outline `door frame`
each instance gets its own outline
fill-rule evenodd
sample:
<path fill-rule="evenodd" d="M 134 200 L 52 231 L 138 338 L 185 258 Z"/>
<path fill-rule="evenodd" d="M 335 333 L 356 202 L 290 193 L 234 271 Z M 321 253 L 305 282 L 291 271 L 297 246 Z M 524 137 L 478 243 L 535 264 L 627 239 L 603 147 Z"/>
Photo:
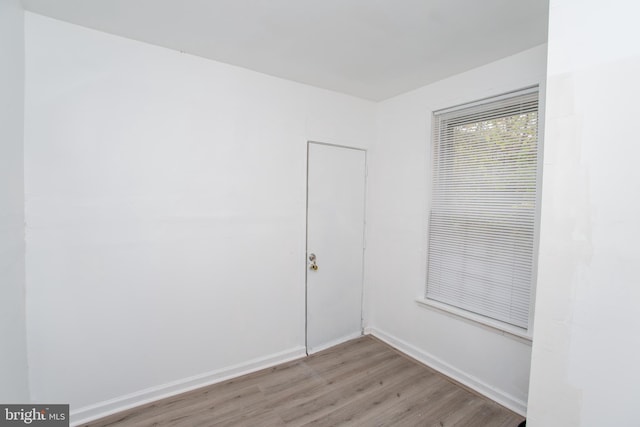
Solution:
<path fill-rule="evenodd" d="M 308 245 L 309 223 L 309 175 L 310 145 L 313 144 L 327 146 L 344 149 L 362 151 L 365 157 L 364 195 L 363 218 L 363 226 L 362 231 L 363 235 L 362 260 L 362 270 L 360 287 L 361 295 L 360 318 L 360 324 L 361 334 L 364 334 L 364 280 L 365 266 L 366 244 L 366 226 L 368 175 L 368 149 L 332 143 L 323 142 L 312 140 L 307 140 L 306 153 L 305 214 L 305 253 L 304 257 L 305 281 L 305 308 L 304 313 L 305 317 L 304 321 L 305 331 L 305 352 L 307 356 L 309 355 L 308 338 L 308 271 L 309 273 L 308 262 L 309 250 Z"/>

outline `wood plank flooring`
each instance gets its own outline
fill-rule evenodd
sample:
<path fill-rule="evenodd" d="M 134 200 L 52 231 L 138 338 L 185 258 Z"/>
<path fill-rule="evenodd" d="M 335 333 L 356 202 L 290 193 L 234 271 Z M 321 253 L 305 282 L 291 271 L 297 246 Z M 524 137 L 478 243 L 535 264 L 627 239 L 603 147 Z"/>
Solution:
<path fill-rule="evenodd" d="M 87 427 L 130 426 L 375 426 L 478 427 L 516 427 L 524 418 L 459 385 L 370 336 L 364 336 L 305 358 L 135 408 L 86 424 Z"/>

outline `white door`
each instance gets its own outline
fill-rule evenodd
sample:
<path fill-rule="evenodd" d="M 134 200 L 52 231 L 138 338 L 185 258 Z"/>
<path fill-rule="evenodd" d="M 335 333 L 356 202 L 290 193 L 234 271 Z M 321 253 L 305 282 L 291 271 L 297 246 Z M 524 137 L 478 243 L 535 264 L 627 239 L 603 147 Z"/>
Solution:
<path fill-rule="evenodd" d="M 365 178 L 366 168 L 365 151 L 357 149 L 309 142 L 308 147 L 307 257 L 307 352 L 312 353 L 361 335 L 362 331 L 362 303 L 365 195 Z"/>

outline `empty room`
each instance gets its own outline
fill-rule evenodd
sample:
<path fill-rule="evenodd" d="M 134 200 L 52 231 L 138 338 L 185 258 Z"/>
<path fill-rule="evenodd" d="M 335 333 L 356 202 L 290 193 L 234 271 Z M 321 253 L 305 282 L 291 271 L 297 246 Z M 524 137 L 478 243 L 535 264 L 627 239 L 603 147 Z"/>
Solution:
<path fill-rule="evenodd" d="M 636 408 L 640 390 L 639 248 L 640 234 L 640 146 L 635 130 L 640 90 L 640 4 L 634 1 L 522 0 L 210 0 L 0 0 L 0 425 L 63 426 L 496 426 L 563 427 L 640 426 Z"/>

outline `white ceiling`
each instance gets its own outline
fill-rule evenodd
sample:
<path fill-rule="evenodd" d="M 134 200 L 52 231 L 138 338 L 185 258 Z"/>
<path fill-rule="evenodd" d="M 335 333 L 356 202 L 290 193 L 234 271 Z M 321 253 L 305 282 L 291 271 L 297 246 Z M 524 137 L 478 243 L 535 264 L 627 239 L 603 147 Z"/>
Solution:
<path fill-rule="evenodd" d="M 65 21 L 235 65 L 272 75 L 377 101 L 396 95 L 546 42 L 547 32 L 548 0 L 54 0 L 23 0 L 25 9 Z"/>

